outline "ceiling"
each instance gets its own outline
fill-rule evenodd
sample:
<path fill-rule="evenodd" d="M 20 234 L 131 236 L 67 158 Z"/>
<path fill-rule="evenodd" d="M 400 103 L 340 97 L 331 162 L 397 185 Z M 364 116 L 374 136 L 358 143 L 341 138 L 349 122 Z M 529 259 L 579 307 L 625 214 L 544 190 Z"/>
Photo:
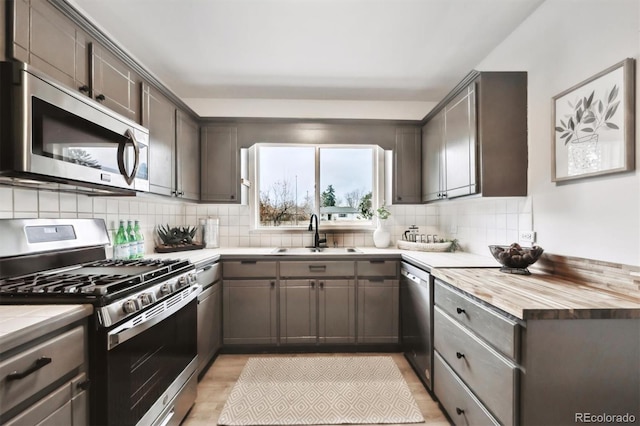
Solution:
<path fill-rule="evenodd" d="M 288 99 L 382 101 L 438 101 L 519 25 L 544 0 L 68 0 L 181 98 Z"/>

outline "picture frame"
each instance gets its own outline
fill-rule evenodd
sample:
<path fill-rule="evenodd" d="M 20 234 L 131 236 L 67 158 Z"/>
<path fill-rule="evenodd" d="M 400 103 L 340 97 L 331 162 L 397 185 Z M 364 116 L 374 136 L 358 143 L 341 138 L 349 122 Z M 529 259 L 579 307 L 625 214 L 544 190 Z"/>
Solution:
<path fill-rule="evenodd" d="M 552 182 L 558 182 L 635 170 L 635 61 L 631 57 L 620 62 L 560 93 L 552 98 Z"/>

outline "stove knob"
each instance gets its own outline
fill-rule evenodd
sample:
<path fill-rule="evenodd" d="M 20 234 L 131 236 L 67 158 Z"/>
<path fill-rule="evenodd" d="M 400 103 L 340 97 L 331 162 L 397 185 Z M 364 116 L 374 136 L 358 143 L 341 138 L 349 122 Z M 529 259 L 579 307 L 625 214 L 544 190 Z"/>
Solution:
<path fill-rule="evenodd" d="M 160 289 L 160 294 L 163 295 L 167 295 L 172 293 L 172 286 L 170 283 L 166 283 L 162 285 Z"/>
<path fill-rule="evenodd" d="M 177 283 L 177 288 L 182 288 L 189 285 L 188 281 L 186 276 L 181 276 L 183 277 L 180 277 Z"/>
<path fill-rule="evenodd" d="M 197 282 L 197 278 L 196 274 L 190 273 L 188 275 L 188 280 L 190 284 L 193 284 Z"/>
<path fill-rule="evenodd" d="M 124 302 L 122 306 L 124 312 L 127 313 L 133 313 L 139 310 L 140 308 L 139 303 L 137 300 L 133 299 L 129 299 Z"/>
<path fill-rule="evenodd" d="M 144 306 L 148 305 L 154 302 L 155 300 L 153 293 L 144 293 L 138 296 L 141 305 Z"/>

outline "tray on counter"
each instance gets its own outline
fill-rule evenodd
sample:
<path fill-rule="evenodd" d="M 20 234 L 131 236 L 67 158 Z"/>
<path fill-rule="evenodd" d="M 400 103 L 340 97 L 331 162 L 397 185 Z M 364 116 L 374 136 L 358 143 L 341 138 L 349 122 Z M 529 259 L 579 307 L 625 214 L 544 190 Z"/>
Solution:
<path fill-rule="evenodd" d="M 414 242 L 403 240 L 397 240 L 397 247 L 400 249 L 417 251 L 434 252 L 446 252 L 450 250 L 452 243 L 451 241 L 440 243 L 432 243 Z"/>

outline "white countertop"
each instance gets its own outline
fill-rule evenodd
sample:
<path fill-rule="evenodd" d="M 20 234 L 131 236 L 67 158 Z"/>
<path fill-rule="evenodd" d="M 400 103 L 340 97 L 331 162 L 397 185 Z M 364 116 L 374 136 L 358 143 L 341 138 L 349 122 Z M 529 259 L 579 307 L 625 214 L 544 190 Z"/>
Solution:
<path fill-rule="evenodd" d="M 93 313 L 93 305 L 79 304 L 73 305 L 0 305 L 0 352 L 4 352 L 57 329 L 87 317 Z"/>
<path fill-rule="evenodd" d="M 229 248 L 207 249 L 158 254 L 151 254 L 146 256 L 153 258 L 181 258 L 188 259 L 195 264 L 209 260 L 217 260 L 221 257 L 252 256 L 268 256 L 272 259 L 279 259 L 287 257 L 297 257 L 304 256 L 305 258 L 314 257 L 321 259 L 328 256 L 339 256 L 343 258 L 356 257 L 364 255 L 389 256 L 397 256 L 426 268 L 462 268 L 485 267 L 500 267 L 499 263 L 492 257 L 462 252 L 426 252 L 403 250 L 392 248 L 380 249 L 373 247 L 357 247 L 359 253 L 331 254 L 296 253 L 274 253 L 275 247 L 249 247 L 245 248 Z"/>

